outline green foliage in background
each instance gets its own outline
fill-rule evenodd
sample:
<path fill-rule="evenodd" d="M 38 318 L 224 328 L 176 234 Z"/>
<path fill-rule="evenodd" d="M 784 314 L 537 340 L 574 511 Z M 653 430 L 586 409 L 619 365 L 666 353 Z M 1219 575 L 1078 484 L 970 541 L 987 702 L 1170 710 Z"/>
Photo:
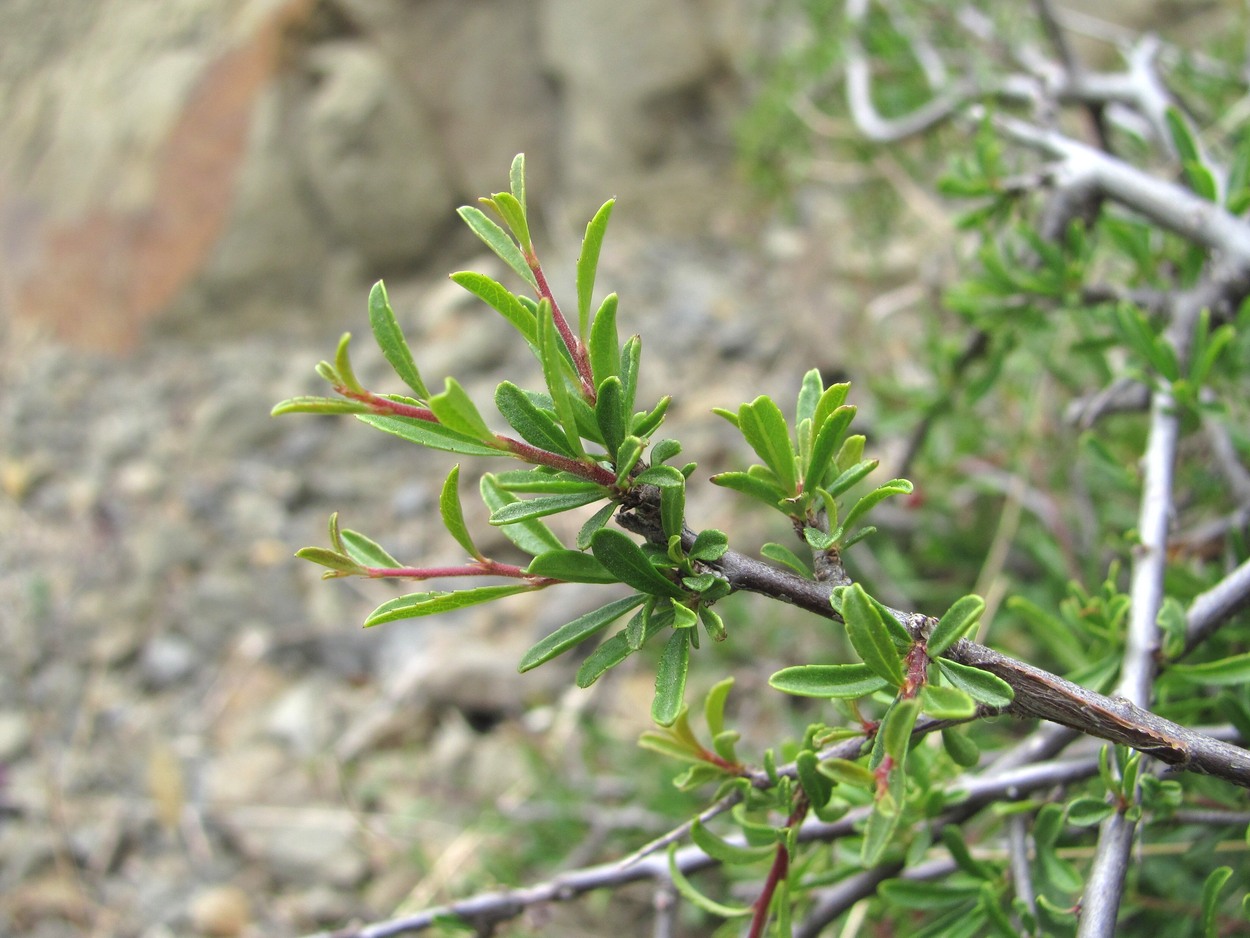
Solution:
<path fill-rule="evenodd" d="M 688 488 L 708 477 L 663 430 L 669 399 L 639 400 L 643 339 L 628 332 L 615 294 L 596 291 L 596 268 L 614 204 L 608 200 L 585 227 L 572 301 L 561 308 L 537 254 L 520 155 L 504 190 L 459 211 L 464 222 L 513 272 L 509 284 L 469 271 L 451 277 L 502 318 L 541 366 L 537 387 L 501 381 L 491 402 L 475 401 L 452 376 L 427 385 L 380 282 L 368 298 L 372 335 L 406 390 L 380 392 L 362 386 L 351 365 L 349 335 L 318 369 L 334 396 L 291 398 L 274 413 L 348 414 L 414 445 L 498 465 L 476 483 L 490 520 L 525 559 L 486 556 L 465 518 L 460 465 L 450 467 L 438 501 L 444 528 L 465 556 L 453 567 L 408 567 L 372 538 L 330 520 L 328 544 L 299 551 L 328 576 L 447 582 L 381 603 L 365 625 L 431 615 L 576 583 L 609 588 L 602 604 L 542 636 L 517 663 L 523 672 L 575 654 L 575 684 L 586 688 L 647 648 L 655 684 L 644 747 L 673 761 L 675 788 L 701 798 L 705 809 L 619 866 L 612 886 L 641 870 L 726 934 L 809 935 L 828 925 L 918 936 L 1146 934 L 1163 908 L 1175 935 L 1212 935 L 1244 927 L 1249 754 L 1213 739 L 1250 737 L 1250 631 L 1240 609 L 1248 596 L 1250 313 L 1250 134 L 1246 76 L 1220 50 L 1125 48 L 1121 83 L 1101 92 L 1068 60 L 1066 93 L 1018 51 L 1055 44 L 1050 4 L 804 3 L 777 5 L 793 42 L 778 50 L 741 137 L 749 165 L 773 192 L 787 192 L 824 160 L 873 167 L 884 153 L 912 184 L 950 200 L 956 274 L 935 301 L 908 311 L 908 354 L 927 379 L 902 388 L 858 348 L 866 391 L 807 371 L 789 400 L 760 396 L 716 409 L 754 456 L 749 465 L 717 468 L 708 479 L 772 518 L 777 538 L 749 557 L 729 532 L 702 527 L 686 513 Z M 709 643 L 736 643 L 748 668 L 768 626 L 734 618 L 723 599 L 753 592 L 819 619 L 815 636 L 785 646 L 797 658 L 767 678 L 771 692 L 792 696 L 808 724 L 760 751 L 744 752 L 725 658 L 705 654 Z M 887 237 L 900 189 L 884 174 L 860 188 L 867 237 Z M 894 479 L 856 420 L 861 392 L 886 435 L 908 439 Z M 517 913 L 486 905 L 443 908 L 436 920 L 484 929 Z M 543 519 L 575 514 L 577 534 L 562 539 Z M 1142 844 L 1116 868 L 1115 830 Z M 725 871 L 719 882 L 696 875 L 710 865 Z M 687 692 L 692 673 L 707 694 Z"/>

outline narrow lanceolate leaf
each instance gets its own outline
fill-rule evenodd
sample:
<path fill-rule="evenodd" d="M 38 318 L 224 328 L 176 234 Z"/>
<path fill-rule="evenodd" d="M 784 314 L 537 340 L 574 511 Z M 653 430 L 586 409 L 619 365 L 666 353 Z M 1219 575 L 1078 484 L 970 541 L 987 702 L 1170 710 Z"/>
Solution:
<path fill-rule="evenodd" d="M 903 672 L 900 657 L 886 624 L 877 608 L 871 601 L 860 585 L 856 583 L 847 588 L 842 598 L 842 613 L 851 643 L 863 661 L 877 676 L 896 688 L 903 683 Z"/>
<path fill-rule="evenodd" d="M 836 665 L 803 665 L 786 668 L 776 672 L 769 678 L 769 683 L 774 689 L 797 696 L 852 699 L 872 694 L 890 685 L 865 664 L 840 664 Z"/>
<path fill-rule="evenodd" d="M 382 281 L 378 281 L 371 289 L 368 304 L 370 321 L 375 340 L 387 361 L 397 374 L 420 399 L 427 400 L 430 395 L 421 377 L 408 344 L 398 323 L 397 318 L 389 302 L 388 294 Z"/>
<path fill-rule="evenodd" d="M 496 193 L 489 199 L 479 200 L 494 207 L 520 244 L 524 252 L 532 252 L 532 244 L 525 212 L 518 200 L 510 193 Z"/>
<path fill-rule="evenodd" d="M 671 726 L 677 718 L 684 704 L 684 692 L 689 665 L 689 630 L 677 629 L 671 635 L 660 658 L 655 684 L 656 690 L 652 707 L 652 718 L 660 726 Z"/>
<path fill-rule="evenodd" d="M 550 660 L 591 637 L 632 609 L 641 604 L 646 597 L 636 594 L 608 604 L 585 614 L 557 629 L 529 649 L 522 658 L 518 667 L 521 672 L 530 670 Z"/>
<path fill-rule="evenodd" d="M 615 501 L 610 501 L 601 508 L 589 519 L 580 528 L 576 538 L 576 545 L 579 550 L 585 550 L 589 548 L 595 532 L 605 527 L 612 517 L 618 506 Z"/>
<path fill-rule="evenodd" d="M 614 376 L 606 379 L 599 385 L 595 409 L 595 417 L 608 455 L 615 461 L 618 450 L 627 435 L 629 414 L 624 409 L 623 393 L 620 379 Z"/>
<path fill-rule="evenodd" d="M 365 628 L 388 622 L 437 614 L 484 603 L 534 589 L 530 584 L 492 586 L 451 592 L 426 592 L 410 594 L 392 600 L 376 608 L 365 620 Z"/>
<path fill-rule="evenodd" d="M 671 613 L 657 610 L 652 615 L 641 615 L 639 620 L 644 624 L 644 632 L 640 640 L 635 643 L 630 641 L 627 629 L 623 629 L 605 641 L 588 656 L 576 674 L 575 681 L 579 687 L 586 688 L 595 682 L 603 673 L 622 662 L 658 632 L 670 625 L 672 621 Z"/>
<path fill-rule="evenodd" d="M 685 599 L 685 592 L 653 566 L 640 547 L 624 533 L 606 528 L 595 533 L 591 540 L 591 548 L 595 557 L 624 583 L 641 592 L 676 599 Z"/>
<path fill-rule="evenodd" d="M 669 851 L 669 872 L 672 883 L 682 897 L 696 907 L 709 914 L 722 918 L 732 918 L 750 916 L 754 911 L 754 905 L 740 906 L 732 906 L 715 901 L 698 891 L 683 874 L 676 861 L 675 856 L 677 844 L 672 844 Z"/>
<path fill-rule="evenodd" d="M 622 398 L 627 412 L 632 412 L 636 396 L 641 353 L 641 338 L 637 334 L 627 339 L 622 348 L 620 356 L 619 374 L 622 384 Z"/>
<path fill-rule="evenodd" d="M 514 158 L 510 166 L 509 179 L 511 193 L 524 212 L 526 208 L 525 167 L 525 158 L 524 153 L 518 153 Z"/>
<path fill-rule="evenodd" d="M 986 671 L 944 659 L 939 659 L 937 663 L 942 674 L 952 686 L 963 691 L 976 700 L 990 707 L 1000 708 L 1008 706 L 1014 698 L 1014 692 L 1010 685 L 996 676 Z"/>
<path fill-rule="evenodd" d="M 640 483 L 654 485 L 659 488 L 661 499 L 661 519 L 662 529 L 666 536 L 680 534 L 683 526 L 685 493 L 685 478 L 679 470 L 670 466 L 654 466 L 639 475 L 636 480 Z"/>
<path fill-rule="evenodd" d="M 546 496 L 541 496 L 504 505 L 493 512 L 489 520 L 492 525 L 500 526 L 542 517 L 570 510 L 599 500 L 607 495 L 606 490 L 598 489 L 586 492 Z"/>
<path fill-rule="evenodd" d="M 570 582 L 605 584 L 618 582 L 617 578 L 610 572 L 594 557 L 577 550 L 557 550 L 537 555 L 526 569 L 527 574 L 557 579 Z"/>
<path fill-rule="evenodd" d="M 587 226 L 577 264 L 576 275 L 576 284 L 580 330 L 579 335 L 585 336 L 589 319 L 594 286 L 601 247 L 615 200 L 610 198 L 597 212 Z"/>
<path fill-rule="evenodd" d="M 323 574 L 324 579 L 341 574 L 346 575 L 360 575 L 364 573 L 360 564 L 344 553 L 321 547 L 306 547 L 297 551 L 295 557 L 329 568 L 328 572 Z"/>
<path fill-rule="evenodd" d="M 897 494 L 910 494 L 913 490 L 913 486 L 910 481 L 903 479 L 894 479 L 880 486 L 873 491 L 860 498 L 841 523 L 844 530 L 849 530 L 852 525 L 878 503 L 888 497 Z"/>
<path fill-rule="evenodd" d="M 500 226 L 475 207 L 465 206 L 458 209 L 458 213 L 475 234 L 516 273 L 537 291 L 538 285 L 535 276 L 517 245 Z"/>
<path fill-rule="evenodd" d="M 826 487 L 830 494 L 834 497 L 840 496 L 872 472 L 878 464 L 878 460 L 862 460 L 844 470 Z M 835 460 L 837 466 L 841 464 L 840 457 Z"/>
<path fill-rule="evenodd" d="M 336 350 L 334 369 L 342 385 L 353 391 L 360 392 L 364 390 L 354 373 L 350 360 L 349 347 L 351 337 L 350 333 L 344 333 L 341 337 Z"/>
<path fill-rule="evenodd" d="M 577 423 L 576 413 L 565 377 L 566 358 L 565 353 L 554 322 L 551 304 L 544 299 L 539 308 L 538 348 L 545 379 L 559 423 L 566 439 L 568 449 L 578 457 L 585 455 Z"/>
<path fill-rule="evenodd" d="M 761 396 L 754 401 L 740 406 L 738 414 L 739 429 L 748 443 L 766 465 L 776 476 L 787 498 L 796 494 L 798 481 L 796 471 L 794 449 L 785 420 L 778 406 L 769 397 Z"/>
<path fill-rule="evenodd" d="M 721 863 L 733 865 L 742 865 L 770 859 L 776 854 L 776 847 L 771 845 L 751 846 L 731 843 L 711 832 L 696 818 L 691 826 L 690 833 L 691 841 L 708 856 Z"/>
<path fill-rule="evenodd" d="M 1166 675 L 1194 683 L 1219 686 L 1238 686 L 1250 682 L 1250 653 L 1245 653 L 1210 662 L 1190 665 L 1173 665 L 1166 670 Z"/>
<path fill-rule="evenodd" d="M 976 701 L 968 694 L 953 687 L 933 685 L 927 685 L 922 688 L 920 698 L 923 711 L 928 715 L 936 719 L 968 719 L 976 714 Z"/>
<path fill-rule="evenodd" d="M 712 483 L 737 491 L 755 498 L 775 509 L 786 496 L 784 492 L 777 486 L 744 472 L 729 472 L 719 473 L 709 478 Z"/>
<path fill-rule="evenodd" d="M 271 411 L 272 417 L 290 413 L 335 414 L 368 414 L 371 408 L 363 402 L 342 399 L 311 396 L 298 396 L 283 401 L 273 407 Z"/>
<path fill-rule="evenodd" d="M 896 700 L 884 717 L 880 729 L 884 751 L 894 759 L 896 771 L 900 771 L 904 765 L 910 745 L 912 731 L 920 711 L 920 703 L 916 698 Z"/>
<path fill-rule="evenodd" d="M 822 427 L 826 420 L 844 405 L 850 388 L 849 381 L 832 385 L 825 389 L 815 409 L 813 416 L 813 428 L 817 433 Z"/>
<path fill-rule="evenodd" d="M 1205 880 L 1202 893 L 1202 915 L 1204 934 L 1208 938 L 1215 938 L 1220 932 L 1217 916 L 1220 893 L 1234 872 L 1232 868 L 1227 866 L 1221 866 L 1212 871 Z"/>
<path fill-rule="evenodd" d="M 616 322 L 616 314 L 618 303 L 617 294 L 613 293 L 605 297 L 595 315 L 590 328 L 588 348 L 593 378 L 597 386 L 608 378 L 619 374 L 620 364 L 620 350 Z"/>
<path fill-rule="evenodd" d="M 710 734 L 715 737 L 721 734 L 724 730 L 724 712 L 727 699 L 734 683 L 734 677 L 728 677 L 723 679 L 710 689 L 705 699 L 704 706 L 704 717 Z"/>
<path fill-rule="evenodd" d="M 442 425 L 448 429 L 481 442 L 494 441 L 494 436 L 465 390 L 454 378 L 448 377 L 445 380 L 445 391 L 428 399 L 429 406 Z"/>
<path fill-rule="evenodd" d="M 455 465 L 451 470 L 442 488 L 439 503 L 440 513 L 444 526 L 457 542 L 473 557 L 480 560 L 483 556 L 474 543 L 466 525 L 458 492 L 459 465 Z"/>
<path fill-rule="evenodd" d="M 564 549 L 564 545 L 542 521 L 535 519 L 531 519 L 502 526 L 501 532 L 520 549 L 532 555 L 538 555 L 548 551 Z M 481 480 L 479 488 L 484 502 L 493 513 L 507 505 L 519 503 L 519 499 L 499 488 L 493 476 L 487 473 Z"/>
<path fill-rule="evenodd" d="M 383 568 L 390 568 L 399 567 L 400 563 L 376 542 L 361 533 L 348 529 L 342 529 L 341 534 L 341 541 L 348 555 L 364 566 Z"/>
<path fill-rule="evenodd" d="M 539 408 L 524 391 L 509 381 L 503 381 L 496 389 L 495 402 L 500 413 L 525 441 L 540 449 L 571 457 L 576 456 L 568 444 L 567 436 L 550 414 Z"/>
<path fill-rule="evenodd" d="M 516 296 L 497 281 L 483 274 L 470 271 L 461 271 L 450 274 L 450 279 L 478 297 L 502 315 L 522 336 L 531 345 L 537 345 L 537 327 L 535 314 Z"/>
<path fill-rule="evenodd" d="M 817 404 L 824 392 L 822 377 L 818 369 L 811 369 L 804 375 L 797 400 L 795 426 L 799 425 L 805 420 L 810 420 L 814 417 Z"/>
<path fill-rule="evenodd" d="M 834 457 L 842 437 L 856 413 L 856 408 L 852 406 L 844 406 L 833 413 L 816 431 L 805 473 L 805 490 L 809 490 L 822 486 L 835 467 Z"/>
<path fill-rule="evenodd" d="M 361 414 L 356 417 L 365 423 L 414 443 L 434 449 L 470 456 L 498 456 L 500 450 L 442 425 L 412 418 L 372 414 Z"/>
<path fill-rule="evenodd" d="M 878 804 L 868 818 L 861 847 L 861 862 L 865 868 L 872 868 L 879 864 L 883 855 L 891 840 L 900 820 L 901 812 L 896 810 L 886 811 Z"/>
<path fill-rule="evenodd" d="M 938 623 L 933 629 L 928 638 L 927 649 L 930 657 L 938 657 L 956 641 L 964 636 L 977 622 L 985 608 L 985 602 L 981 597 L 971 594 L 960 598 L 944 613 Z"/>

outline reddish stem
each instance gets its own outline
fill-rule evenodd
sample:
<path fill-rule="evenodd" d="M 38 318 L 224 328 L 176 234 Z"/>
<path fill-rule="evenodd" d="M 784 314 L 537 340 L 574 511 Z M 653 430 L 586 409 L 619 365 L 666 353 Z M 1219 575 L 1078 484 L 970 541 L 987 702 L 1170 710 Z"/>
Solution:
<path fill-rule="evenodd" d="M 790 856 L 785 842 L 777 844 L 775 856 L 760 894 L 754 904 L 754 912 L 747 938 L 761 938 L 768 921 L 768 911 L 779 884 L 788 876 Z M 801 823 L 808 812 L 809 804 L 806 795 L 803 791 L 799 791 L 795 798 L 793 809 L 787 821 L 787 827 L 793 827 Z"/>
<path fill-rule="evenodd" d="M 427 408 L 421 407 L 390 399 L 369 391 L 354 391 L 343 386 L 337 386 L 333 389 L 341 395 L 350 399 L 360 401 L 369 405 L 377 414 L 408 417 L 432 423 L 439 423 L 438 419 L 432 411 Z"/>
<path fill-rule="evenodd" d="M 366 575 L 371 578 L 402 578 L 419 580 L 473 576 L 499 576 L 530 580 L 536 586 L 548 586 L 562 581 L 546 577 L 536 577 L 529 575 L 519 566 L 501 563 L 487 559 L 463 565 L 440 567 L 364 567 Z"/>
<path fill-rule="evenodd" d="M 545 298 L 551 304 L 554 322 L 566 347 L 571 354 L 582 383 L 582 393 L 587 402 L 593 405 L 597 397 L 587 349 L 573 332 L 570 325 L 561 310 L 548 284 L 536 255 L 531 252 L 526 255 L 526 259 L 537 281 L 540 298 Z"/>
<path fill-rule="evenodd" d="M 533 464 L 544 465 L 576 475 L 606 487 L 613 487 L 616 482 L 616 475 L 612 471 L 597 464 L 586 462 L 538 448 L 522 441 L 501 435 L 495 436 L 511 454 L 522 460 Z"/>

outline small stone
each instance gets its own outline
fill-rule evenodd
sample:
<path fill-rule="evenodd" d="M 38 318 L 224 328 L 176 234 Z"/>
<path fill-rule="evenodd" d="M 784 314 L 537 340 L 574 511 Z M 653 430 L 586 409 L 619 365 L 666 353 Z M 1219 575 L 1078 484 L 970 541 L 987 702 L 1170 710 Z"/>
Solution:
<path fill-rule="evenodd" d="M 191 901 L 188 912 L 192 927 L 200 933 L 218 938 L 231 938 L 242 933 L 251 920 L 250 900 L 243 890 L 231 885 L 218 885 L 201 890 Z"/>
<path fill-rule="evenodd" d="M 0 711 L 0 762 L 8 762 L 14 760 L 26 750 L 30 740 L 31 732 L 29 719 L 25 713 L 15 710 Z"/>
<path fill-rule="evenodd" d="M 154 689 L 163 689 L 189 676 L 197 664 L 197 654 L 195 648 L 183 638 L 177 636 L 159 635 L 148 642 L 143 649 L 140 663 L 142 677 L 145 684 Z"/>

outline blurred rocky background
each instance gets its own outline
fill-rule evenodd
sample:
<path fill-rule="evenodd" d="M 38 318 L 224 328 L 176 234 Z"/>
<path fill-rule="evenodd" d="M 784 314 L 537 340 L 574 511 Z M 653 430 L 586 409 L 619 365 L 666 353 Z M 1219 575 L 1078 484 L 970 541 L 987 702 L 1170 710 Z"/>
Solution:
<path fill-rule="evenodd" d="M 7 0 L 0 4 L 0 934 L 37 936 L 294 935 L 380 917 L 597 858 L 610 835 L 636 843 L 665 829 L 666 765 L 627 743 L 646 725 L 652 683 L 644 666 L 571 694 L 562 664 L 520 677 L 514 664 L 533 640 L 604 599 L 577 588 L 364 632 L 358 623 L 397 589 L 385 583 L 323 582 L 292 551 L 322 541 L 331 510 L 411 564 L 459 560 L 438 524 L 437 488 L 451 464 L 345 419 L 267 416 L 278 399 L 320 390 L 312 368 L 344 329 L 354 330 L 362 379 L 395 390 L 368 340 L 367 287 L 383 276 L 427 379 L 453 374 L 482 400 L 501 377 L 534 374 L 492 314 L 445 279 L 451 269 L 504 273 L 455 219 L 454 207 L 506 186 L 511 156 L 524 150 L 542 254 L 558 285 L 568 286 L 583 224 L 607 196 L 619 197 L 601 264 L 598 292 L 619 291 L 622 322 L 644 336 L 644 395 L 674 394 L 673 433 L 705 468 L 726 462 L 730 445 L 707 411 L 769 393 L 792 394 L 807 367 L 840 373 L 855 356 L 859 330 L 919 295 L 948 227 L 923 197 L 907 204 L 909 236 L 884 246 L 860 239 L 840 193 L 859 184 L 853 172 L 812 187 L 784 217 L 764 208 L 736 168 L 734 137 L 761 50 L 785 33 L 756 0 Z M 603 908 L 588 905 L 519 924 L 514 934 L 596 934 Z M 705 494 L 691 512 L 711 524 L 731 509 Z M 633 935 L 627 908 L 613 930 Z"/>

